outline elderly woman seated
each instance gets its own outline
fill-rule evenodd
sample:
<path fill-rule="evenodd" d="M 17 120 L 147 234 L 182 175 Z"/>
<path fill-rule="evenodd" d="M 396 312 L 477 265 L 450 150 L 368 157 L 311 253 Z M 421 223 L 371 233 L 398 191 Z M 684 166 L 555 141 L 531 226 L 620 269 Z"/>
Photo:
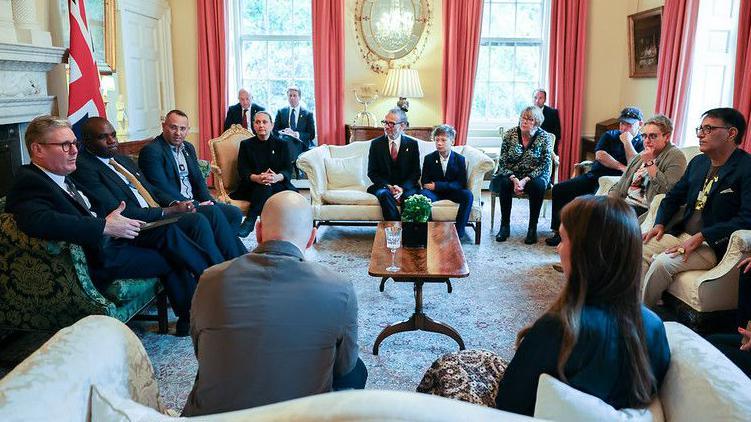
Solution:
<path fill-rule="evenodd" d="M 552 136 L 540 128 L 544 118 L 539 108 L 530 105 L 522 110 L 518 127 L 507 131 L 503 138 L 497 171 L 492 179 L 490 189 L 499 196 L 501 208 L 501 226 L 495 240 L 501 242 L 507 240 L 510 234 L 510 217 L 513 195 L 519 196 L 526 193 L 529 198 L 529 222 L 527 235 L 524 242 L 529 245 L 537 242 L 537 224 L 546 189 L 550 178 L 553 150 L 553 143 Z"/>
<path fill-rule="evenodd" d="M 624 198 L 627 203 L 633 207 L 639 216 L 644 215 L 649 208 L 650 203 L 655 195 L 667 192 L 677 183 L 685 171 L 687 164 L 685 156 L 680 150 L 671 143 L 671 137 L 673 130 L 673 123 L 668 117 L 659 114 L 652 117 L 645 122 L 642 129 L 642 135 L 644 150 L 632 159 L 618 182 L 611 189 L 608 195 Z"/>

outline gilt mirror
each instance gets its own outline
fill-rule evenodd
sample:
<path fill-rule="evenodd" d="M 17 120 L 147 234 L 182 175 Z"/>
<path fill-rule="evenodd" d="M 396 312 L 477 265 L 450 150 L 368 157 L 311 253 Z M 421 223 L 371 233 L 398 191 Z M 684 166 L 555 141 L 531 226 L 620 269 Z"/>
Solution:
<path fill-rule="evenodd" d="M 430 5 L 429 0 L 358 0 L 355 11 L 355 25 L 361 52 L 371 69 L 379 73 L 387 72 L 390 62 L 396 62 L 401 66 L 409 65 L 415 62 L 424 48 L 429 31 L 430 11 Z"/>

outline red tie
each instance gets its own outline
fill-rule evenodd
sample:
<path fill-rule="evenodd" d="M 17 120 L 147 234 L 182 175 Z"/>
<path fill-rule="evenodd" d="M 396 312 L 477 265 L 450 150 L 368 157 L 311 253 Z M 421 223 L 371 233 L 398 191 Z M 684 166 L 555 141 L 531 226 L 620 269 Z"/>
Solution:
<path fill-rule="evenodd" d="M 397 160 L 398 151 L 397 150 L 395 141 L 392 141 L 391 143 L 390 154 L 393 162 Z"/>
<path fill-rule="evenodd" d="M 248 128 L 247 117 L 247 109 L 243 109 L 242 119 L 241 124 L 244 129 L 246 129 Z"/>

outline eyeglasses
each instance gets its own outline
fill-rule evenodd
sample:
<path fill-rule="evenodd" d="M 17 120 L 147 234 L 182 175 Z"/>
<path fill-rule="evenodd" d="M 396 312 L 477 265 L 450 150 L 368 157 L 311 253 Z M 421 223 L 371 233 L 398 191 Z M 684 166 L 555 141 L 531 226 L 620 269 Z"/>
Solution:
<path fill-rule="evenodd" d="M 66 142 L 54 143 L 50 142 L 44 143 L 39 143 L 39 145 L 55 145 L 60 146 L 63 152 L 69 152 L 71 148 L 75 146 L 78 151 L 79 147 L 79 142 L 77 141 L 73 142 L 67 141 Z"/>
<path fill-rule="evenodd" d="M 525 115 L 520 118 L 524 121 L 535 122 L 535 118 L 530 116 Z"/>
<path fill-rule="evenodd" d="M 660 133 L 646 133 L 642 132 L 641 135 L 643 139 L 648 139 L 652 141 L 654 141 L 664 135 Z"/>
<path fill-rule="evenodd" d="M 392 121 L 382 120 L 381 122 L 384 127 L 393 128 L 397 125 L 403 123 L 403 121 L 391 122 Z"/>
<path fill-rule="evenodd" d="M 721 126 L 703 125 L 705 126 L 700 126 L 695 129 L 696 133 L 697 136 L 706 135 L 710 134 L 714 129 L 728 129 L 732 127 L 728 126 Z"/>

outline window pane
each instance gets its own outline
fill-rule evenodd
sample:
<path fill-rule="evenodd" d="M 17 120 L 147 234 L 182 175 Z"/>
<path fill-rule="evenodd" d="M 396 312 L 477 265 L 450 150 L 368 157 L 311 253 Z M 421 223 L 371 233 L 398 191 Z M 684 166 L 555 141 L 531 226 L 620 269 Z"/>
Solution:
<path fill-rule="evenodd" d="M 515 4 L 500 4 L 494 3 L 490 5 L 491 15 L 489 25 L 489 37 L 513 37 L 515 32 Z"/>
<path fill-rule="evenodd" d="M 243 33 L 252 34 L 265 34 L 267 29 L 265 22 L 265 0 L 246 0 L 242 2 L 241 10 L 241 22 L 240 29 Z"/>
<path fill-rule="evenodd" d="M 542 33 L 543 22 L 542 17 L 542 5 L 520 4 L 517 6 L 516 35 L 517 37 L 530 38 L 542 38 Z"/>
<path fill-rule="evenodd" d="M 247 41 L 243 43 L 243 78 L 265 79 L 268 73 L 267 60 L 267 43 L 263 41 Z"/>
<path fill-rule="evenodd" d="M 504 46 L 494 46 L 490 47 L 490 75 L 489 79 L 492 81 L 511 81 L 514 77 L 513 69 L 514 61 L 514 46 L 502 45 Z"/>
<path fill-rule="evenodd" d="M 540 72 L 540 48 L 536 46 L 520 46 L 516 48 L 516 54 L 514 62 L 514 80 L 517 81 L 537 82 Z M 531 91 L 529 95 L 531 97 Z"/>
<path fill-rule="evenodd" d="M 290 33 L 290 23 L 292 19 L 291 0 L 273 0 L 271 7 L 267 8 L 268 15 L 269 27 L 268 34 L 272 34 L 281 35 Z"/>

